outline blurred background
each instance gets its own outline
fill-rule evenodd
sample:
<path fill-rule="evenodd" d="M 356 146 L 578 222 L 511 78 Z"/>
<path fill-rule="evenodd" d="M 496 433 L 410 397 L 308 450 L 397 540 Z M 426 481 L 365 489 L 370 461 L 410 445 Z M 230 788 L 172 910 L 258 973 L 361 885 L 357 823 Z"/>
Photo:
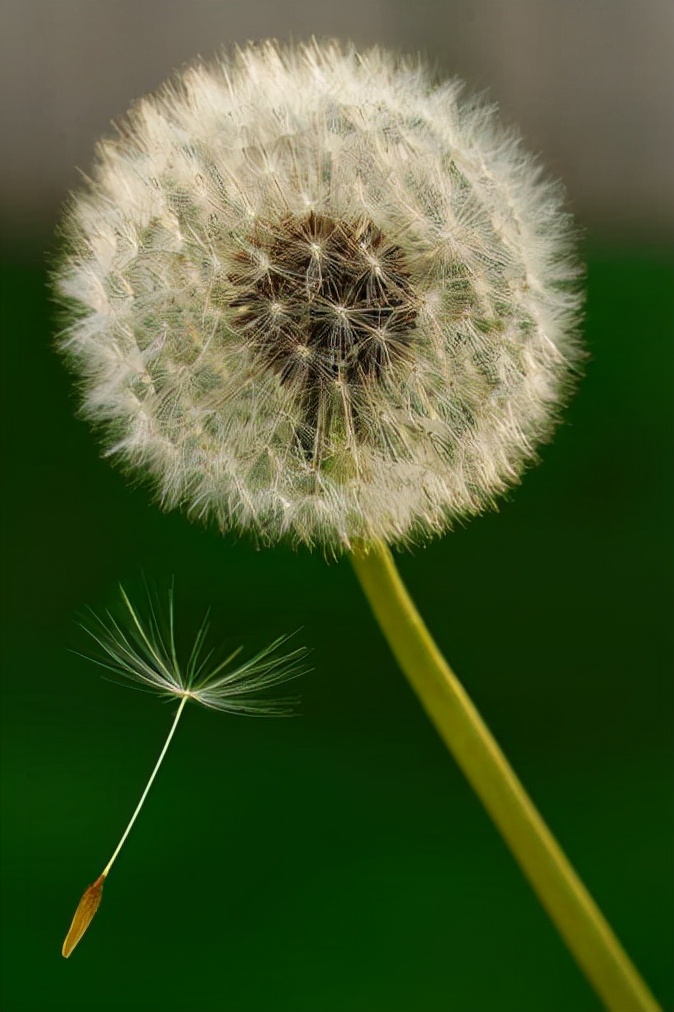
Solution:
<path fill-rule="evenodd" d="M 104 462 L 88 429 L 75 418 L 73 385 L 51 349 L 54 325 L 45 269 L 63 199 L 90 164 L 93 142 L 133 102 L 190 59 L 247 39 L 337 36 L 427 54 L 441 75 L 458 75 L 493 99 L 566 188 L 586 237 L 588 366 L 586 378 L 541 466 L 493 513 L 400 560 L 402 572 L 435 634 L 570 857 L 666 1009 L 672 1006 L 671 452 L 673 170 L 674 6 L 667 0 L 313 0 L 2 0 L 1 17 L 3 512 L 2 624 L 3 628 L 3 1012 L 437 1012 L 594 1012 L 599 1006 L 393 664 L 348 567 L 305 552 L 265 551 L 164 514 Z M 103 680 L 94 666 L 69 651 L 87 648 L 75 620 L 87 605 L 101 611 L 114 602 L 118 580 L 137 588 L 143 571 L 164 589 L 175 575 L 180 634 L 187 643 L 210 605 L 215 645 L 256 648 L 299 626 L 316 670 L 303 680 L 301 717 L 268 722 L 189 711 L 148 804 L 106 887 L 104 902 L 88 937 L 67 964 L 59 949 L 81 890 L 98 875 L 127 821 L 168 729 L 171 708 Z"/>
<path fill-rule="evenodd" d="M 406 52 L 424 52 L 442 76 L 459 76 L 500 105 L 504 119 L 519 125 L 531 150 L 540 152 L 550 170 L 565 180 L 574 208 L 585 224 L 611 240 L 667 241 L 674 229 L 674 189 L 670 180 L 674 159 L 674 78 L 672 52 L 674 5 L 668 0 L 426 0 L 154 0 L 2 0 L 2 198 L 6 230 L 16 243 L 34 253 L 47 245 L 64 196 L 90 164 L 93 141 L 139 97 L 158 87 L 174 68 L 230 44 L 265 38 L 349 37 L 360 45 L 382 44 Z"/>

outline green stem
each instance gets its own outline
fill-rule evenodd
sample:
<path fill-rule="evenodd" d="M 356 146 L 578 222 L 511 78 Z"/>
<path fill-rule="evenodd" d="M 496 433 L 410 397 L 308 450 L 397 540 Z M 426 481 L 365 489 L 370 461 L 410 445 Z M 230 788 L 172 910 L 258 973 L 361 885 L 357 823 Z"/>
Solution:
<path fill-rule="evenodd" d="M 469 697 L 439 651 L 402 582 L 391 554 L 384 544 L 376 542 L 355 550 L 351 556 L 353 566 L 378 622 L 398 662 L 437 729 L 507 843 L 566 944 L 610 1012 L 659 1012 L 658 1004 L 537 811 Z"/>

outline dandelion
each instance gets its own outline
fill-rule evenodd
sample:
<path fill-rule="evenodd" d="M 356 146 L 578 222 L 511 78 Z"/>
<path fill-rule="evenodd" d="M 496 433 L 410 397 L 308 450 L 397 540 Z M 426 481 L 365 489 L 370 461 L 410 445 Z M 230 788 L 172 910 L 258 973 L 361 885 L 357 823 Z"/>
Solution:
<path fill-rule="evenodd" d="M 535 459 L 538 445 L 550 436 L 583 359 L 577 332 L 581 298 L 573 228 L 559 185 L 546 180 L 513 131 L 500 127 L 493 109 L 464 95 L 460 82 L 435 83 L 422 62 L 333 43 L 283 47 L 270 41 L 186 70 L 155 96 L 138 101 L 113 139 L 101 142 L 91 177 L 72 202 L 64 223 L 65 253 L 54 284 L 70 315 L 58 343 L 79 376 L 83 413 L 99 428 L 107 453 L 155 488 L 160 504 L 272 544 L 282 539 L 348 555 L 389 644 L 426 710 L 499 829 L 575 957 L 610 1009 L 652 1010 L 657 1007 L 610 928 L 552 837 L 461 685 L 437 649 L 400 580 L 389 547 L 425 539 L 492 505 Z"/>
<path fill-rule="evenodd" d="M 514 481 L 549 433 L 577 365 L 578 268 L 558 186 L 541 181 L 539 169 L 483 103 L 462 99 L 458 82 L 434 87 L 424 66 L 375 50 L 363 55 L 337 45 L 284 48 L 268 44 L 238 52 L 231 60 L 192 67 L 162 93 L 137 103 L 115 139 L 101 142 L 90 184 L 73 201 L 65 226 L 69 250 L 58 276 L 57 291 L 77 310 L 60 343 L 81 376 L 84 414 L 104 428 L 107 452 L 154 484 L 163 507 L 182 506 L 191 516 L 251 531 L 263 542 L 282 538 L 344 551 L 357 539 L 403 541 L 443 530 L 454 518 L 481 510 Z"/>
<path fill-rule="evenodd" d="M 68 958 L 87 930 L 100 904 L 104 883 L 140 812 L 169 747 L 187 702 L 192 700 L 214 710 L 255 715 L 283 715 L 291 712 L 291 700 L 259 698 L 256 693 L 298 677 L 305 670 L 302 663 L 307 651 L 300 647 L 285 655 L 278 653 L 288 637 L 278 639 L 247 661 L 232 669 L 231 664 L 240 652 L 241 647 L 220 662 L 213 662 L 213 652 L 204 651 L 208 630 L 208 618 L 204 619 L 185 665 L 180 664 L 177 653 L 174 624 L 174 597 L 172 588 L 169 593 L 168 626 L 164 629 L 150 600 L 149 618 L 144 623 L 125 591 L 121 588 L 126 620 L 121 622 L 108 613 L 105 620 L 93 615 L 93 624 L 82 626 L 100 648 L 101 656 L 92 660 L 142 688 L 147 688 L 168 699 L 179 699 L 179 705 L 163 747 L 131 818 L 109 861 L 100 875 L 85 891 L 77 908 L 62 948 L 62 955 Z"/>

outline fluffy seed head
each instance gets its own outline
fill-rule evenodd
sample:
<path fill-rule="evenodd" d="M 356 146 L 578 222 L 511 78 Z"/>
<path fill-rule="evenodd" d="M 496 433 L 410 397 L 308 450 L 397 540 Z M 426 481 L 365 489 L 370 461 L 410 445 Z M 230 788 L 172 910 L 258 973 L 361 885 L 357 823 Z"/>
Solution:
<path fill-rule="evenodd" d="M 570 226 L 557 186 L 542 181 L 537 167 L 482 103 L 461 98 L 457 81 L 435 87 L 423 65 L 374 50 L 361 54 L 336 44 L 287 47 L 267 43 L 185 71 L 171 86 L 134 106 L 115 139 L 101 142 L 91 180 L 73 201 L 66 220 L 67 249 L 56 282 L 59 295 L 75 311 L 60 341 L 81 378 L 84 413 L 104 426 L 107 449 L 135 472 L 151 477 L 162 503 L 227 527 L 250 529 L 264 542 L 282 537 L 339 551 L 354 538 L 401 541 L 445 529 L 456 518 L 488 507 L 534 457 L 537 444 L 548 435 L 580 355 L 575 335 L 580 300 Z"/>

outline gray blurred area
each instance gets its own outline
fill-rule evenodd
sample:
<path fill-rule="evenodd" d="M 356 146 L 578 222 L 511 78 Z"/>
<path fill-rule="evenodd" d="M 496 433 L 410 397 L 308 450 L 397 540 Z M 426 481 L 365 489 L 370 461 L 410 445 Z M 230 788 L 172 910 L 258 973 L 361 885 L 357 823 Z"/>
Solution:
<path fill-rule="evenodd" d="M 406 52 L 425 52 L 441 76 L 459 76 L 498 103 L 506 120 L 519 124 L 529 148 L 538 153 L 551 171 L 565 180 L 573 210 L 592 235 L 604 241 L 667 242 L 674 232 L 674 58 L 674 0 L 325 0 L 1 0 L 1 195 L 6 252 L 38 257 L 48 245 L 63 199 L 91 162 L 93 141 L 138 97 L 156 88 L 173 70 L 198 55 L 209 56 L 222 46 L 268 37 L 302 40 L 310 36 L 351 38 L 361 46 L 378 43 Z"/>

